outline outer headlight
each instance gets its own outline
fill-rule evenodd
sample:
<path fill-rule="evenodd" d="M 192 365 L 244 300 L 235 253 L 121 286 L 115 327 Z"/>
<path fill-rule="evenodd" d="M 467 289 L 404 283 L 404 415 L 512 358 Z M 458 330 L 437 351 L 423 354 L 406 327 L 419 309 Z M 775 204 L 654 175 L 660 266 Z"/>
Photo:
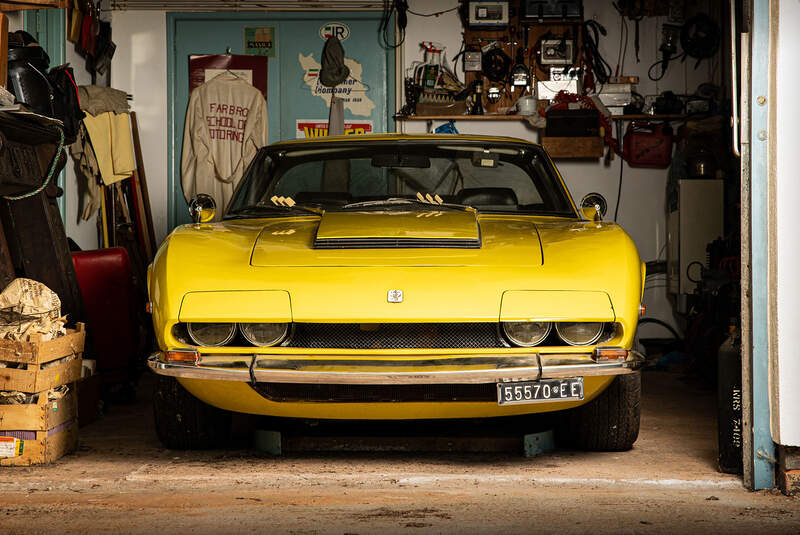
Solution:
<path fill-rule="evenodd" d="M 509 340 L 516 345 L 525 347 L 536 346 L 546 339 L 552 328 L 552 323 L 548 322 L 503 322 L 502 325 L 504 331 Z"/>
<path fill-rule="evenodd" d="M 242 323 L 239 325 L 242 335 L 252 344 L 258 346 L 272 346 L 281 342 L 285 337 L 288 331 L 288 323 Z"/>
<path fill-rule="evenodd" d="M 578 346 L 589 345 L 597 341 L 601 336 L 605 325 L 601 322 L 559 322 L 555 324 L 556 331 L 561 339 L 568 344 L 574 346 Z"/>
<path fill-rule="evenodd" d="M 232 340 L 236 331 L 236 323 L 187 323 L 187 332 L 194 343 L 200 346 L 223 346 Z"/>

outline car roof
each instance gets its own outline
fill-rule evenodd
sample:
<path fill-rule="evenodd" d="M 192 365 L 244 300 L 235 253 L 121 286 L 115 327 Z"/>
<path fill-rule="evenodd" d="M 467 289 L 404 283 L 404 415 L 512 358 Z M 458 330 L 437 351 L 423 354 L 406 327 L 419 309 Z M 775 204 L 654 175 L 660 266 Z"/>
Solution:
<path fill-rule="evenodd" d="M 376 134 L 350 135 L 346 136 L 325 136 L 282 141 L 271 144 L 271 147 L 294 145 L 317 144 L 336 142 L 345 142 L 349 143 L 381 141 L 428 141 L 439 140 L 457 143 L 461 141 L 467 142 L 506 143 L 523 144 L 539 146 L 539 144 L 518 138 L 499 136 L 475 135 L 435 134 L 408 134 L 380 133 Z"/>

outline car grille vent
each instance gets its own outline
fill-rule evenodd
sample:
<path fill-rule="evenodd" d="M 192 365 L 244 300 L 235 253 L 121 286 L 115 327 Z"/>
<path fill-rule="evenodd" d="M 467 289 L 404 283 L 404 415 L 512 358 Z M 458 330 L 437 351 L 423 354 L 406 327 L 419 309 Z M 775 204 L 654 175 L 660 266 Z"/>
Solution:
<path fill-rule="evenodd" d="M 443 238 L 327 238 L 321 239 L 317 238 L 314 242 L 314 249 L 395 249 L 428 248 L 471 249 L 478 249 L 482 246 L 480 239 Z"/>
<path fill-rule="evenodd" d="M 340 402 L 344 403 L 373 402 L 444 402 L 451 401 L 474 402 L 497 401 L 497 389 L 495 383 L 467 384 L 392 385 L 356 385 L 277 383 L 257 383 L 251 387 L 263 397 L 278 402 Z"/>
<path fill-rule="evenodd" d="M 292 337 L 286 346 L 305 348 L 378 349 L 412 349 L 489 348 L 506 347 L 501 338 L 496 323 L 398 323 L 362 324 L 296 323 Z"/>

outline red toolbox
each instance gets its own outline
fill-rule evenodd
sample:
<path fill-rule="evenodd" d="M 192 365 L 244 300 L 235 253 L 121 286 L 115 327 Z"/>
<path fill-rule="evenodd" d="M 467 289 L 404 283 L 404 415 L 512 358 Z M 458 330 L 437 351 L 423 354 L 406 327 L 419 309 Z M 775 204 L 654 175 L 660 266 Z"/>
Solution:
<path fill-rule="evenodd" d="M 667 123 L 656 124 L 644 121 L 632 121 L 628 126 L 623 139 L 622 156 L 629 166 L 634 167 L 667 168 L 671 162 L 673 140 L 673 130 Z"/>
<path fill-rule="evenodd" d="M 137 334 L 138 330 L 134 307 L 131 267 L 127 252 L 122 246 L 102 249 L 76 252 L 71 253 L 86 312 L 86 321 L 88 329 L 87 349 L 94 348 L 93 353 L 97 360 L 97 370 L 102 377 L 105 386 L 128 382 L 134 378 L 136 360 L 139 343 Z"/>

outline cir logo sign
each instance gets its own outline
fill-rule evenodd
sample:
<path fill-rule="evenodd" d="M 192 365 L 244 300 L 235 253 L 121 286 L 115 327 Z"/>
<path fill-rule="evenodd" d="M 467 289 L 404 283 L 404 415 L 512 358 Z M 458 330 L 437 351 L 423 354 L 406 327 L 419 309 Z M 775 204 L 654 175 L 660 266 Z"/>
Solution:
<path fill-rule="evenodd" d="M 350 29 L 346 24 L 339 22 L 330 22 L 325 24 L 320 28 L 319 33 L 321 39 L 326 40 L 332 36 L 338 37 L 339 41 L 344 41 L 350 37 Z"/>

